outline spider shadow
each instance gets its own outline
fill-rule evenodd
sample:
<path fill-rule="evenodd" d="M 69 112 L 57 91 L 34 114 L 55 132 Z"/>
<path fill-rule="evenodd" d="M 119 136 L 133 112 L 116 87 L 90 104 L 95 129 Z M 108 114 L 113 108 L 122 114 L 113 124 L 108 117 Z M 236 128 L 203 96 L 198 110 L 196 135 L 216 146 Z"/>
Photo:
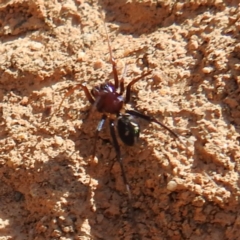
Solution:
<path fill-rule="evenodd" d="M 102 115 L 96 112 L 90 119 L 83 121 L 80 130 L 78 140 L 74 135 L 75 146 L 80 155 L 88 160 L 90 164 L 87 168 L 87 173 L 92 180 L 89 187 L 92 197 L 87 201 L 94 203 L 94 210 L 97 216 L 102 216 L 104 220 L 96 226 L 92 226 L 93 236 L 96 232 L 100 233 L 101 225 L 107 224 L 109 232 L 105 230 L 103 238 L 111 236 L 116 236 L 120 229 L 128 228 L 134 220 L 129 212 L 129 204 L 122 176 L 120 165 L 116 158 L 116 153 L 112 143 L 111 136 L 109 130 L 108 121 L 106 121 L 103 129 L 99 134 L 96 145 L 96 154 L 97 164 L 93 161 L 91 164 L 91 158 L 94 141 L 96 127 Z M 138 199 L 145 195 L 154 195 L 154 189 L 157 185 L 153 187 L 145 188 L 146 182 L 150 177 L 152 182 L 159 182 L 159 173 L 161 176 L 161 183 L 164 187 L 164 170 L 156 157 L 153 153 L 155 149 L 142 137 L 135 146 L 131 147 L 125 145 L 118 139 L 122 155 L 124 168 L 133 194 L 133 218 L 137 215 L 137 221 L 141 222 L 140 217 L 145 211 L 138 207 Z M 139 120 L 140 125 L 143 133 L 148 128 L 152 129 L 149 123 L 143 120 Z M 153 123 L 158 132 L 163 130 Z M 131 230 L 131 234 L 137 231 L 136 228 Z M 153 168 L 151 168 L 150 164 L 153 164 Z M 122 220 L 119 222 L 119 216 Z"/>

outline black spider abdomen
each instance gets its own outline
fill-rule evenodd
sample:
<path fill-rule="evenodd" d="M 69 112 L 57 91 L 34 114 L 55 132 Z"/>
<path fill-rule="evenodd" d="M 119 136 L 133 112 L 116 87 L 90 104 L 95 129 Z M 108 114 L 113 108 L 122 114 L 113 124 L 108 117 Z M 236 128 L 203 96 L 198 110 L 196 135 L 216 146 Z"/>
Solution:
<path fill-rule="evenodd" d="M 123 143 L 124 143 L 127 145 L 132 146 L 136 143 L 138 139 L 140 134 L 140 130 L 139 126 L 135 121 L 134 123 L 133 118 L 132 116 L 128 114 L 123 114 L 125 115 L 120 115 L 117 122 L 117 126 L 118 134 Z"/>

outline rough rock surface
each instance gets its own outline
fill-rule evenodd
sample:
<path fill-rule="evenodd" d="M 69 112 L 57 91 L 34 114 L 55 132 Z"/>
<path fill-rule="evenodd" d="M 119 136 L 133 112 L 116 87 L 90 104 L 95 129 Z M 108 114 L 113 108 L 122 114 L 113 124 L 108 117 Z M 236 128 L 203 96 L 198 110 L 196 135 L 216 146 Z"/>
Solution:
<path fill-rule="evenodd" d="M 94 0 L 90 1 L 78 0 L 2 0 L 0 4 L 0 177 L 0 239 L 62 239 L 114 239 L 147 239 L 200 240 L 239 239 L 240 216 L 239 190 L 240 152 L 239 145 L 240 107 L 240 8 L 238 1 L 206 0 L 197 1 L 151 0 Z M 95 130 L 101 115 L 93 111 L 88 117 L 90 105 L 80 88 L 65 99 L 61 108 L 57 109 L 67 90 L 77 83 L 85 83 L 90 89 L 107 81 L 113 81 L 104 25 L 105 18 L 114 56 L 117 60 L 119 77 L 127 64 L 125 84 L 149 69 L 153 70 L 152 74 L 134 85 L 131 103 L 125 107 L 136 109 L 157 118 L 177 133 L 183 142 L 173 138 L 170 133 L 155 124 L 150 124 L 140 121 L 142 131 L 140 141 L 132 148 L 120 143 L 126 174 L 132 190 L 133 200 L 131 213 L 121 174 L 121 170 L 112 146 L 108 126 L 99 134 L 95 161 L 91 161 Z"/>

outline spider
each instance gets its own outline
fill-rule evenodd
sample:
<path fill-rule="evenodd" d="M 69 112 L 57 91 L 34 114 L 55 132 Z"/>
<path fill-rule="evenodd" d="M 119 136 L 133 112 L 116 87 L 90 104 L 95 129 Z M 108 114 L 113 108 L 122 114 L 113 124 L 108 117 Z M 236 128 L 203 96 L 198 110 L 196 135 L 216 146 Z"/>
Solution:
<path fill-rule="evenodd" d="M 140 80 L 152 73 L 152 70 L 149 71 L 134 79 L 126 86 L 124 84 L 124 78 L 123 76 L 119 79 L 116 67 L 116 62 L 113 56 L 108 32 L 105 24 L 104 24 L 107 40 L 114 81 L 114 84 L 110 81 L 94 87 L 91 91 L 83 84 L 77 84 L 66 93 L 60 103 L 56 112 L 61 108 L 63 101 L 77 89 L 81 88 L 83 90 L 88 101 L 92 104 L 93 108 L 103 114 L 96 129 L 92 155 L 93 159 L 95 157 L 96 149 L 96 144 L 99 132 L 101 131 L 107 119 L 109 120 L 109 125 L 112 143 L 116 153 L 116 158 L 120 165 L 123 179 L 128 195 L 129 200 L 132 199 L 130 187 L 124 170 L 123 161 L 119 144 L 118 142 L 115 127 L 119 137 L 123 143 L 129 146 L 133 146 L 139 138 L 140 132 L 140 128 L 139 124 L 133 118 L 140 118 L 150 122 L 156 123 L 171 133 L 173 136 L 181 141 L 178 135 L 168 127 L 153 117 L 144 114 L 136 110 L 124 110 L 124 105 L 130 102 L 132 86 Z M 123 95 L 126 91 L 125 99 Z M 48 121 L 50 122 L 53 114 Z M 115 121 L 118 124 L 115 126 Z"/>

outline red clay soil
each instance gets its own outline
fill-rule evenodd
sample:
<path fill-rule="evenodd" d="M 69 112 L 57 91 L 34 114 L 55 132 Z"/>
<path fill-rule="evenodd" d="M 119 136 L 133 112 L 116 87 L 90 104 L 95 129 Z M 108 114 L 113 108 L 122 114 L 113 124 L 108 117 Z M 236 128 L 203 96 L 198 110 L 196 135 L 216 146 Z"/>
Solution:
<path fill-rule="evenodd" d="M 78 0 L 2 0 L 0 4 L 0 204 L 0 240 L 19 240 L 68 239 L 81 240 L 96 239 L 113 240 L 117 239 L 190 240 L 204 240 L 239 239 L 240 217 L 240 182 L 239 178 L 240 164 L 239 128 L 240 124 L 240 8 L 238 1 L 206 0 L 197 1 L 151 0 L 94 0 L 90 1 Z M 105 20 L 120 77 L 126 64 L 125 84 L 149 70 L 153 73 L 134 85 L 130 104 L 124 107 L 131 109 L 137 109 L 160 120 L 180 136 L 181 141 L 156 124 L 149 124 L 141 120 L 141 137 L 135 146 L 127 147 L 119 140 L 126 174 L 132 191 L 132 212 L 129 202 L 107 124 L 99 135 L 97 142 L 96 156 L 93 162 L 91 157 L 95 133 L 101 114 L 90 110 L 90 105 L 83 91 L 79 89 L 65 99 L 61 108 L 57 110 L 66 92 L 77 83 L 85 83 L 90 88 L 113 80 L 112 70 L 104 25 Z"/>

